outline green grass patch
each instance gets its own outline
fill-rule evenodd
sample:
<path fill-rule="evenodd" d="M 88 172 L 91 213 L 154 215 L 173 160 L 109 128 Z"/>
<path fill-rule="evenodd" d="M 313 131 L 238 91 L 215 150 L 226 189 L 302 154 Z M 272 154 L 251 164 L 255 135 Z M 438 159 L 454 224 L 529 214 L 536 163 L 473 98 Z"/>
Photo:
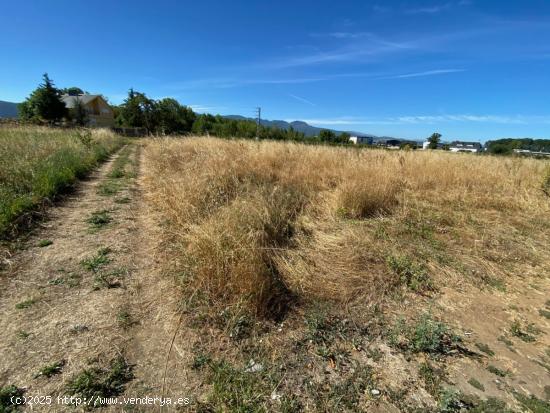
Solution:
<path fill-rule="evenodd" d="M 128 364 L 124 358 L 121 356 L 112 360 L 107 368 L 93 367 L 85 370 L 70 380 L 67 385 L 67 394 L 91 400 L 99 397 L 104 398 L 117 396 L 123 392 L 126 383 L 133 379 L 132 367 Z M 101 407 L 95 405 L 91 407 Z"/>
<path fill-rule="evenodd" d="M 117 313 L 117 322 L 120 327 L 124 329 L 127 329 L 138 323 L 127 310 L 122 310 Z"/>
<path fill-rule="evenodd" d="M 30 336 L 30 333 L 27 332 L 23 330 L 19 330 L 17 333 L 17 335 L 20 339 L 24 340 Z"/>
<path fill-rule="evenodd" d="M 413 262 L 409 257 L 402 255 L 392 255 L 387 257 L 386 262 L 390 270 L 397 275 L 402 283 L 415 292 L 421 292 L 432 291 L 435 289 L 432 281 L 426 269 L 423 265 Z"/>
<path fill-rule="evenodd" d="M 13 402 L 13 398 L 22 397 L 24 393 L 24 390 L 19 388 L 14 385 L 9 385 L 4 387 L 0 387 L 0 413 L 12 413 L 18 411 L 18 406 Z"/>
<path fill-rule="evenodd" d="M 85 220 L 91 227 L 91 228 L 96 230 L 101 228 L 111 223 L 113 219 L 110 215 L 110 210 L 103 209 L 103 210 L 93 212 L 90 217 Z"/>
<path fill-rule="evenodd" d="M 97 253 L 93 256 L 88 258 L 81 261 L 81 264 L 86 270 L 94 272 L 98 272 L 98 270 L 109 263 L 111 259 L 107 256 L 111 252 L 111 248 L 100 248 Z"/>
<path fill-rule="evenodd" d="M 539 399 L 533 395 L 528 396 L 521 394 L 516 391 L 512 393 L 516 399 L 524 408 L 533 413 L 550 413 L 550 403 Z"/>
<path fill-rule="evenodd" d="M 43 248 L 41 247 L 46 247 L 53 244 L 53 241 L 46 239 L 45 239 L 38 242 L 37 246 Z"/>
<path fill-rule="evenodd" d="M 484 385 L 474 378 L 470 378 L 468 381 L 469 384 L 473 387 L 481 391 L 485 391 L 485 389 Z"/>
<path fill-rule="evenodd" d="M 451 328 L 444 323 L 440 321 L 433 319 L 431 315 L 426 313 L 415 323 L 411 325 L 406 325 L 404 320 L 400 319 L 390 332 L 389 339 L 391 344 L 396 347 L 415 353 L 425 353 L 433 355 L 444 355 L 457 348 L 461 342 L 461 338 L 452 332 Z"/>
<path fill-rule="evenodd" d="M 36 378 L 42 376 L 49 378 L 55 375 L 60 374 L 65 364 L 65 363 L 66 362 L 63 360 L 47 365 L 43 366 L 39 371 L 35 377 Z"/>
<path fill-rule="evenodd" d="M 536 337 L 532 334 L 537 334 L 538 330 L 534 326 L 530 324 L 523 328 L 519 320 L 515 320 L 510 327 L 510 331 L 512 335 L 518 338 L 527 343 L 530 343 L 536 341 Z"/>
<path fill-rule="evenodd" d="M 509 374 L 508 371 L 505 371 L 500 369 L 493 365 L 489 365 L 487 368 L 488 371 L 500 377 L 504 377 L 508 375 Z"/>
<path fill-rule="evenodd" d="M 101 161 L 122 144 L 121 138 L 109 132 L 99 131 L 93 133 L 28 126 L 26 127 L 0 128 L 0 199 L 0 238 L 6 238 L 15 235 L 18 229 L 32 221 L 33 213 L 48 201 L 69 190 L 78 179 L 82 178 Z"/>
<path fill-rule="evenodd" d="M 29 308 L 37 302 L 37 300 L 35 299 L 27 299 L 27 300 L 17 303 L 15 306 L 16 309 L 25 309 Z"/>
<path fill-rule="evenodd" d="M 543 309 L 539 309 L 539 314 L 544 317 L 548 319 L 550 319 L 550 311 Z"/>
<path fill-rule="evenodd" d="M 476 342 L 475 345 L 479 350 L 491 357 L 495 355 L 494 351 L 487 345 L 488 344 Z"/>

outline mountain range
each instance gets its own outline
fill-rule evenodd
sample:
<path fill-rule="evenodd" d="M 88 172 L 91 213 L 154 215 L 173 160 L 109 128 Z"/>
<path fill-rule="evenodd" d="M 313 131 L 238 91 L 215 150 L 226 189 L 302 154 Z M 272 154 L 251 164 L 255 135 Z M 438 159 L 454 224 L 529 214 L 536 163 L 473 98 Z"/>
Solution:
<path fill-rule="evenodd" d="M 0 100 L 0 118 L 14 118 L 18 116 L 17 105 L 16 103 L 9 102 Z"/>
<path fill-rule="evenodd" d="M 306 137 L 318 136 L 320 131 L 327 128 L 321 128 L 310 125 L 303 121 L 295 121 L 289 122 L 281 120 L 269 120 L 261 119 L 261 124 L 266 127 L 270 127 L 288 130 L 291 126 L 296 131 L 304 133 Z M 379 139 L 393 139 L 389 137 L 381 137 L 374 135 L 351 131 L 343 131 L 330 129 L 338 135 L 345 132 L 351 135 L 355 135 L 368 137 L 372 137 L 374 140 Z M 243 120 L 256 121 L 256 119 L 245 117 L 238 115 L 226 115 L 225 118 L 236 120 Z"/>

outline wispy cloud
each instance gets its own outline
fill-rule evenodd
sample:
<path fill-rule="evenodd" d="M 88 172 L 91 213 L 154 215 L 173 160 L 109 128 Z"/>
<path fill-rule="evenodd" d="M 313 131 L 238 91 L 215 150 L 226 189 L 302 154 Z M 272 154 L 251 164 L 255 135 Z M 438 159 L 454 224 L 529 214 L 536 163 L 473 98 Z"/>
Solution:
<path fill-rule="evenodd" d="M 460 0 L 455 2 L 449 2 L 438 4 L 431 6 L 414 8 L 405 10 L 405 13 L 412 14 L 434 14 L 442 12 L 450 9 L 456 6 L 467 6 L 473 3 L 469 0 Z"/>
<path fill-rule="evenodd" d="M 329 126 L 346 125 L 395 125 L 418 124 L 461 123 L 473 123 L 514 124 L 522 125 L 529 124 L 550 124 L 550 115 L 492 115 L 484 114 L 480 115 L 464 114 L 444 114 L 442 115 L 414 115 L 374 118 L 370 117 L 346 117 L 328 118 L 306 119 L 304 121 L 313 125 L 325 125 Z"/>
<path fill-rule="evenodd" d="M 406 13 L 411 14 L 433 14 L 438 13 L 451 8 L 452 7 L 452 3 L 446 3 L 444 4 L 436 5 L 428 7 L 423 7 L 406 10 Z"/>
<path fill-rule="evenodd" d="M 316 106 L 316 104 L 304 98 L 293 94 L 289 94 L 289 96 L 296 100 L 307 104 L 312 106 Z"/>
<path fill-rule="evenodd" d="M 214 112 L 218 112 L 223 110 L 227 108 L 224 107 L 214 106 L 198 104 L 189 104 L 191 105 L 187 105 L 195 112 L 204 113 L 208 112 L 209 113 Z"/>
<path fill-rule="evenodd" d="M 380 56 L 398 52 L 403 52 L 417 49 L 418 45 L 415 42 L 407 40 L 402 42 L 386 40 L 367 32 L 331 32 L 323 34 L 311 34 L 315 36 L 327 36 L 344 40 L 344 45 L 325 51 L 316 51 L 312 53 L 299 56 L 293 56 L 261 63 L 260 67 L 267 67 L 271 69 L 278 69 L 323 64 L 356 61 L 360 61 L 364 62 L 375 59 Z"/>
<path fill-rule="evenodd" d="M 273 79 L 249 79 L 227 78 L 223 79 L 217 78 L 209 78 L 192 80 L 172 83 L 164 85 L 165 88 L 175 90 L 210 89 L 221 89 L 234 88 L 258 85 L 272 85 L 301 84 L 328 81 L 337 79 L 356 78 L 389 79 L 411 78 L 425 76 L 429 76 L 462 72 L 466 71 L 466 69 L 438 69 L 427 71 L 401 74 L 389 74 L 381 72 L 361 72 L 339 73 L 327 74 L 314 77 L 304 77 Z"/>
<path fill-rule="evenodd" d="M 419 72 L 410 73 L 397 75 L 381 77 L 381 79 L 392 79 L 409 78 L 429 76 L 445 74 L 464 72 L 467 69 L 437 69 L 435 70 L 431 70 Z"/>

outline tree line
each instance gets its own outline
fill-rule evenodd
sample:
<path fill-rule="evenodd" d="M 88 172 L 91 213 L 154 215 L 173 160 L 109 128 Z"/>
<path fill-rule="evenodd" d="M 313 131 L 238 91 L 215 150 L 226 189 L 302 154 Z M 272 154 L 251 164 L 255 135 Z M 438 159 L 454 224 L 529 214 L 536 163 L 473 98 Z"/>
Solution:
<path fill-rule="evenodd" d="M 132 88 L 121 105 L 110 105 L 113 110 L 115 118 L 115 124 L 120 127 L 138 127 L 145 128 L 148 133 L 158 135 L 181 134 L 207 134 L 220 137 L 235 137 L 279 140 L 306 141 L 310 143 L 320 142 L 334 144 L 349 143 L 349 134 L 345 133 L 337 134 L 330 130 L 321 130 L 318 137 L 306 138 L 304 133 L 295 130 L 291 127 L 287 129 L 283 129 L 258 125 L 252 120 L 238 120 L 226 118 L 219 115 L 203 114 L 197 114 L 189 107 L 181 104 L 173 98 L 151 99 L 144 93 L 137 91 Z M 76 99 L 74 107 L 67 109 L 61 97 L 65 94 L 75 96 L 86 94 L 81 88 L 73 87 L 61 89 L 56 87 L 53 81 L 46 72 L 43 76 L 43 81 L 18 108 L 20 119 L 27 122 L 51 124 L 67 122 L 80 126 L 86 125 L 88 120 L 86 110 L 80 101 Z"/>

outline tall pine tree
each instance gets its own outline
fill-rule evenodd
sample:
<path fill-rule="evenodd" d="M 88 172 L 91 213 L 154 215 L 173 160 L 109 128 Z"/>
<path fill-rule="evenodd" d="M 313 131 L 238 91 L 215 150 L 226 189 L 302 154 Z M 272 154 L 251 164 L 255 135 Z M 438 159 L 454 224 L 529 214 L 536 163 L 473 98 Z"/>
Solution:
<path fill-rule="evenodd" d="M 21 119 L 28 121 L 33 121 L 53 123 L 61 120 L 67 116 L 67 109 L 64 103 L 61 99 L 61 91 L 55 87 L 54 83 L 49 77 L 47 73 L 43 74 L 43 82 L 31 94 L 24 102 L 19 105 L 19 115 Z"/>

